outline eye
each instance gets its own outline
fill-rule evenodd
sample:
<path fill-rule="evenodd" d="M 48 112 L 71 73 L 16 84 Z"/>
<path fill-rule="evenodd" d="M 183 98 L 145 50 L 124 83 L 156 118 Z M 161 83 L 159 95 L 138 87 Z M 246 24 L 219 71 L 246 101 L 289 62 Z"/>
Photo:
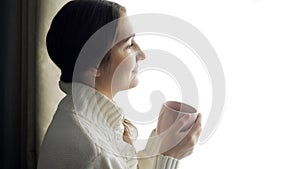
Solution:
<path fill-rule="evenodd" d="M 129 44 L 127 45 L 127 49 L 130 49 L 134 47 L 134 39 L 132 37 L 129 41 Z"/>
<path fill-rule="evenodd" d="M 132 42 L 126 47 L 129 49 L 131 49 L 134 45 Z"/>

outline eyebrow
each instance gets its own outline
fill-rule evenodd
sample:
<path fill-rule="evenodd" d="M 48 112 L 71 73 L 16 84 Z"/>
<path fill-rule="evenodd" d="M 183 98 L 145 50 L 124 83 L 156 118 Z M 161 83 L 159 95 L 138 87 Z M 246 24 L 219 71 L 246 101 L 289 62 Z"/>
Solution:
<path fill-rule="evenodd" d="M 128 37 L 125 39 L 121 41 L 126 42 L 131 38 L 135 37 L 135 33 L 132 34 Z"/>
<path fill-rule="evenodd" d="M 126 38 L 120 41 L 115 45 L 118 45 L 119 46 L 124 44 L 131 38 L 135 37 L 135 33 L 132 34 Z"/>

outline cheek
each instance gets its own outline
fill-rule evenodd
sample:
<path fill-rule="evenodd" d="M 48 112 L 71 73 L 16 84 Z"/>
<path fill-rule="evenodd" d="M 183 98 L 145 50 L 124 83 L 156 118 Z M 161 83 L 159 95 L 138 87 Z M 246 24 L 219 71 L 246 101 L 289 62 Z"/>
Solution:
<path fill-rule="evenodd" d="M 132 72 L 135 67 L 135 61 L 134 57 L 130 56 L 126 56 L 128 57 L 124 58 L 118 66 L 118 70 L 119 68 L 121 72 L 122 71 L 124 74 L 128 74 Z"/>
<path fill-rule="evenodd" d="M 118 83 L 122 83 L 122 84 L 127 82 L 131 80 L 132 78 L 133 71 L 135 67 L 135 59 L 132 57 L 128 56 L 119 62 L 116 66 L 114 70 L 113 76 L 113 80 Z"/>
<path fill-rule="evenodd" d="M 115 59 L 111 62 L 114 64 L 114 68 L 115 70 L 120 69 L 124 71 L 126 71 L 133 70 L 135 66 L 136 60 L 134 55 L 130 53 L 125 52 L 120 49 L 121 50 L 118 50 L 111 56 Z"/>
<path fill-rule="evenodd" d="M 136 59 L 135 55 L 129 53 L 125 53 L 125 52 L 121 50 L 117 50 L 110 56 L 114 58 L 111 61 L 112 66 L 111 68 L 112 84 L 111 84 L 114 89 L 115 87 L 115 90 L 122 90 L 130 88 L 132 79 L 135 79 L 135 75 L 133 72 L 136 66 Z"/>

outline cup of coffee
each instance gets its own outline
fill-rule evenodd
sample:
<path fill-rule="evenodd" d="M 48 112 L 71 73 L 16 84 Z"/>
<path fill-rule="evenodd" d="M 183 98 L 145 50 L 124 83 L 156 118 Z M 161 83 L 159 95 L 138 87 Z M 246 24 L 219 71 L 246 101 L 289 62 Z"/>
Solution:
<path fill-rule="evenodd" d="M 191 116 L 185 126 L 183 126 L 182 131 L 188 130 L 194 123 L 197 117 L 197 110 L 193 107 L 187 104 L 175 101 L 169 101 L 165 103 L 164 103 L 161 109 L 158 120 L 157 127 L 157 134 L 159 134 L 163 132 L 173 125 L 173 123 L 181 118 L 182 116 L 186 114 L 190 114 Z"/>

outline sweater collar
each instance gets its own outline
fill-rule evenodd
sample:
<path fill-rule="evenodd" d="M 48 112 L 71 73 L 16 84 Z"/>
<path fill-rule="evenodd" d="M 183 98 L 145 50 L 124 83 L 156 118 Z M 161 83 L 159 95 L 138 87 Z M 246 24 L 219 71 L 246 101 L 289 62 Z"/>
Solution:
<path fill-rule="evenodd" d="M 73 82 L 71 83 L 65 83 L 61 81 L 59 83 L 60 89 L 68 95 L 66 96 L 71 96 L 73 103 L 74 109 L 73 109 L 76 114 L 82 118 L 87 120 L 97 126 L 104 125 L 110 129 L 118 135 L 123 135 L 124 129 L 123 123 L 124 119 L 124 114 L 120 108 L 111 100 L 103 94 L 93 88 L 82 83 Z"/>

